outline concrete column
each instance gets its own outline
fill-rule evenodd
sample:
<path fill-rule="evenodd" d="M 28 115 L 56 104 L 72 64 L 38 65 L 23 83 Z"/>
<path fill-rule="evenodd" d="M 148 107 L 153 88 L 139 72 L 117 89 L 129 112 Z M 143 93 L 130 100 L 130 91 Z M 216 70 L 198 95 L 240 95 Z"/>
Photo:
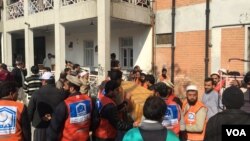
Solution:
<path fill-rule="evenodd" d="M 211 73 L 216 72 L 221 68 L 221 28 L 214 28 L 211 33 L 212 37 L 211 41 L 212 45 L 211 52 Z"/>
<path fill-rule="evenodd" d="M 63 71 L 65 67 L 65 27 L 61 24 L 60 23 L 60 15 L 59 11 L 60 5 L 60 1 L 58 0 L 59 1 L 54 1 L 55 17 L 54 34 L 55 32 L 55 78 L 57 81 L 60 75 L 61 71 Z"/>
<path fill-rule="evenodd" d="M 27 76 L 31 75 L 32 74 L 30 70 L 30 69 L 34 64 L 34 43 L 33 30 L 29 28 L 29 25 L 25 25 L 25 63 L 27 70 L 28 74 Z"/>
<path fill-rule="evenodd" d="M 111 28 L 110 30 L 111 18 L 111 13 L 110 4 L 111 4 L 110 0 L 97 0 L 97 8 L 98 26 L 98 83 L 99 83 L 104 80 L 108 73 L 107 73 L 110 69 L 110 36 Z"/>
<path fill-rule="evenodd" d="M 3 37 L 3 49 L 2 56 L 3 54 L 2 59 L 2 61 L 8 66 L 12 66 L 12 40 L 11 33 L 9 33 L 5 31 L 4 30 Z"/>
<path fill-rule="evenodd" d="M 62 24 L 56 23 L 55 26 L 55 74 L 56 80 L 59 78 L 60 74 L 60 72 L 64 70 L 65 66 L 65 28 Z"/>
<path fill-rule="evenodd" d="M 7 7 L 6 9 L 7 5 L 6 2 L 8 1 L 5 1 L 3 2 L 4 6 L 3 12 L 2 16 L 3 15 L 2 19 L 3 23 L 3 31 L 2 36 L 3 40 L 1 41 L 3 41 L 2 52 L 2 62 L 9 66 L 12 66 L 12 48 L 11 33 L 8 33 L 6 30 L 6 25 L 5 23 L 7 19 L 6 17 Z"/>

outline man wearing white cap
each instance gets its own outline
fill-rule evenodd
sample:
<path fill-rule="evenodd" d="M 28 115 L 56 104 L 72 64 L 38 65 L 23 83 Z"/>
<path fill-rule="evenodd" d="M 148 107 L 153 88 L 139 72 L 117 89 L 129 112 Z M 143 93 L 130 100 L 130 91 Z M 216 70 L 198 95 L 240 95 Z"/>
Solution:
<path fill-rule="evenodd" d="M 65 99 L 65 96 L 61 94 L 59 90 L 55 86 L 55 80 L 53 74 L 50 72 L 45 72 L 40 78 L 42 81 L 42 87 L 38 90 L 33 93 L 29 102 L 28 109 L 28 114 L 29 118 L 32 122 L 32 126 L 36 128 L 34 132 L 34 140 L 37 141 L 42 141 L 46 140 L 46 130 L 50 123 L 51 116 L 55 109 L 58 104 Z"/>
<path fill-rule="evenodd" d="M 198 90 L 197 86 L 193 85 L 189 85 L 186 89 L 186 94 L 187 100 L 188 101 L 183 104 L 182 113 L 184 117 L 184 125 L 186 126 L 181 126 L 181 131 L 182 131 L 180 135 L 183 139 L 187 140 L 196 141 L 201 141 L 204 139 L 204 135 L 206 126 L 206 119 L 207 109 L 203 103 L 199 101 L 198 100 Z"/>

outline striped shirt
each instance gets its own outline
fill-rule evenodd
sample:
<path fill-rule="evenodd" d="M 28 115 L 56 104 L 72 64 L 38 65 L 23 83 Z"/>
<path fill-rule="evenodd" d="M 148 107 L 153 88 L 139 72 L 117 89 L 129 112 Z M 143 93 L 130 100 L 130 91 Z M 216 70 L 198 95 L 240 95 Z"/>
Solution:
<path fill-rule="evenodd" d="M 25 94 L 28 98 L 30 100 L 31 97 L 34 91 L 38 90 L 42 85 L 40 78 L 39 80 L 39 75 L 31 75 L 31 76 L 26 78 L 24 83 L 24 87 L 23 87 Z"/>

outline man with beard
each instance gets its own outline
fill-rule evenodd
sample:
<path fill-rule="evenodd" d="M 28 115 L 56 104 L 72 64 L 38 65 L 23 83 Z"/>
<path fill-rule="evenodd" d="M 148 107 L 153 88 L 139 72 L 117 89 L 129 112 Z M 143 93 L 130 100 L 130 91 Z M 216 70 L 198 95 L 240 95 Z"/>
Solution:
<path fill-rule="evenodd" d="M 148 87 L 146 81 L 146 74 L 145 73 L 141 73 L 140 78 L 141 86 L 147 89 Z"/>
<path fill-rule="evenodd" d="M 220 99 L 218 94 L 215 90 L 214 92 L 214 86 L 215 86 L 212 78 L 206 78 L 204 82 L 204 86 L 205 92 L 203 95 L 202 100 L 203 104 L 208 108 L 207 119 L 207 120 L 214 115 L 219 112 L 220 109 L 219 108 Z"/>
<path fill-rule="evenodd" d="M 193 85 L 189 85 L 186 90 L 186 92 L 187 102 L 186 102 L 183 104 L 182 113 L 184 117 L 184 125 L 186 126 L 181 126 L 180 129 L 182 131 L 180 134 L 181 138 L 185 140 L 191 140 L 200 141 L 204 139 L 204 135 L 206 126 L 206 119 L 207 109 L 203 103 L 199 101 L 198 100 L 198 91 L 197 86 Z"/>

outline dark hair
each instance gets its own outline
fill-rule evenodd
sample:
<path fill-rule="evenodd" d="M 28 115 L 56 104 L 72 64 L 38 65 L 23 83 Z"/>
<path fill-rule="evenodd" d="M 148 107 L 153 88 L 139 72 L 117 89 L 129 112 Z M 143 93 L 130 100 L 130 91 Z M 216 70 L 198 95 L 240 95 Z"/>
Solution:
<path fill-rule="evenodd" d="M 49 67 L 44 67 L 43 69 L 49 72 L 51 72 L 51 68 Z"/>
<path fill-rule="evenodd" d="M 108 81 L 105 85 L 105 94 L 107 94 L 111 91 L 113 91 L 120 86 L 119 85 L 117 82 L 118 81 L 109 80 L 111 81 Z"/>
<path fill-rule="evenodd" d="M 65 72 L 61 72 L 60 75 L 61 80 L 62 79 L 66 79 L 67 74 Z"/>
<path fill-rule="evenodd" d="M 119 70 L 113 70 L 109 71 L 109 76 L 111 80 L 117 80 L 122 79 L 122 72 Z"/>
<path fill-rule="evenodd" d="M 244 82 L 246 83 L 250 82 L 250 71 L 248 72 L 247 72 L 244 78 Z"/>
<path fill-rule="evenodd" d="M 163 82 L 158 82 L 160 83 L 156 83 L 154 86 L 154 90 L 159 93 L 161 97 L 165 97 L 169 95 L 168 94 L 170 93 L 170 91 L 169 89 L 171 88 L 167 87 L 167 85 Z"/>
<path fill-rule="evenodd" d="M 73 70 L 74 69 L 78 67 L 80 67 L 80 65 L 78 64 L 74 64 L 73 66 Z"/>
<path fill-rule="evenodd" d="M 162 68 L 162 72 L 165 71 L 167 72 L 167 69 L 166 68 Z"/>
<path fill-rule="evenodd" d="M 114 53 L 112 53 L 111 56 L 111 58 L 116 58 L 116 54 Z"/>
<path fill-rule="evenodd" d="M 65 73 L 71 70 L 70 68 L 65 68 L 64 70 L 64 74 Z"/>
<path fill-rule="evenodd" d="M 69 81 L 68 82 L 69 87 L 73 87 L 76 91 L 80 91 L 80 86 L 78 86 L 73 83 Z"/>
<path fill-rule="evenodd" d="M 155 79 L 153 75 L 146 75 L 146 76 L 145 80 L 148 81 L 150 82 L 148 83 L 155 84 Z"/>
<path fill-rule="evenodd" d="M 163 99 L 159 98 L 161 97 L 155 96 L 151 96 L 147 98 L 143 108 L 143 115 L 144 115 L 146 119 L 157 121 L 161 121 L 165 113 L 167 106 Z"/>
<path fill-rule="evenodd" d="M 1 65 L 4 70 L 8 70 L 7 67 L 7 65 L 3 63 Z"/>
<path fill-rule="evenodd" d="M 7 82 L 3 82 L 0 86 L 0 98 L 7 96 L 11 93 L 9 92 L 15 92 L 19 89 L 16 88 L 18 88 L 18 84 L 16 82 L 12 81 L 5 81 Z"/>
<path fill-rule="evenodd" d="M 215 83 L 213 79 L 209 77 L 207 78 L 205 78 L 204 82 L 210 82 L 211 80 L 213 86 L 214 84 L 215 86 Z"/>
<path fill-rule="evenodd" d="M 36 66 L 32 66 L 31 68 L 31 72 L 34 74 L 38 74 L 39 72 L 39 67 L 35 65 Z"/>

